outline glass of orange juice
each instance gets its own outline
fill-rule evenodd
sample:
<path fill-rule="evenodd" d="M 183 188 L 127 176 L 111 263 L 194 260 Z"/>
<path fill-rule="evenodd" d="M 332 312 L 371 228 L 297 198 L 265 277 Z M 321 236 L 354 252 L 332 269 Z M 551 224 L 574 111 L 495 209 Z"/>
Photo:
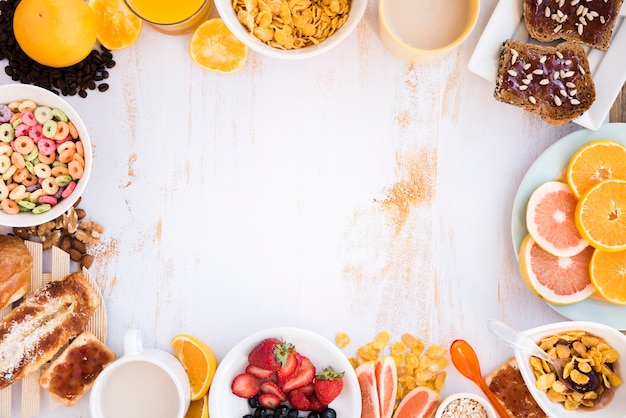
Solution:
<path fill-rule="evenodd" d="M 170 35 L 180 35 L 191 32 L 208 18 L 211 12 L 213 4 L 213 0 L 180 0 L 176 1 L 166 0 L 125 0 L 126 4 L 135 14 L 161 32 Z"/>

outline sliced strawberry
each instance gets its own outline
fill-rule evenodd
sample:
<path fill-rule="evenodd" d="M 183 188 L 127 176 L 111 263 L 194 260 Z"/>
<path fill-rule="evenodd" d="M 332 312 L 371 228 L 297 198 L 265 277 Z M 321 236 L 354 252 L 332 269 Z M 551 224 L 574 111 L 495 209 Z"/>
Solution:
<path fill-rule="evenodd" d="M 260 384 L 260 393 L 269 393 L 273 394 L 277 396 L 281 402 L 287 401 L 287 396 L 274 381 L 269 380 L 264 382 Z"/>
<path fill-rule="evenodd" d="M 311 410 L 317 412 L 321 412 L 325 410 L 328 406 L 328 404 L 325 404 L 321 402 L 318 398 L 314 392 L 306 397 L 309 401 Z"/>
<path fill-rule="evenodd" d="M 290 376 L 294 374 L 296 370 L 300 367 L 302 361 L 302 357 L 299 353 L 294 351 L 293 355 L 291 360 L 288 361 L 293 362 L 295 359 L 295 364 L 290 364 L 288 367 L 290 368 L 295 366 L 294 370 L 287 374 L 288 369 L 281 372 L 280 368 L 276 373 L 277 381 L 279 386 L 282 388 Z"/>
<path fill-rule="evenodd" d="M 281 366 L 277 372 L 277 376 L 280 376 L 281 378 L 285 378 L 289 376 L 294 373 L 299 363 L 300 359 L 300 355 L 293 350 L 288 350 L 284 356 L 284 361 L 281 362 Z"/>
<path fill-rule="evenodd" d="M 258 397 L 258 401 L 260 405 L 266 408 L 271 410 L 275 410 L 281 403 L 281 401 L 278 396 L 272 393 L 263 393 Z"/>
<path fill-rule="evenodd" d="M 297 409 L 301 411 L 309 411 L 311 406 L 309 401 L 306 395 L 299 390 L 293 390 L 288 394 L 289 402 L 293 408 Z"/>
<path fill-rule="evenodd" d="M 307 396 L 311 394 L 315 391 L 314 384 L 313 382 L 299 388 L 298 390 L 302 392 Z"/>
<path fill-rule="evenodd" d="M 256 377 L 260 379 L 268 379 L 273 376 L 274 372 L 274 371 L 266 369 L 261 368 L 257 366 L 249 365 L 246 367 L 245 372 L 251 374 Z"/>
<path fill-rule="evenodd" d="M 343 387 L 343 380 L 344 372 L 337 372 L 331 367 L 327 367 L 320 373 L 316 375 L 314 382 L 315 392 L 319 400 L 326 405 L 330 404 L 342 391 Z"/>
<path fill-rule="evenodd" d="M 286 378 L 281 388 L 285 393 L 287 393 L 313 382 L 315 375 L 315 367 L 310 360 L 306 357 L 302 355 L 300 364 L 292 375 Z"/>
<path fill-rule="evenodd" d="M 231 389 L 234 394 L 239 397 L 246 398 L 251 398 L 258 394 L 260 387 L 259 380 L 254 376 L 250 374 L 246 373 L 242 373 L 234 378 L 231 385 Z"/>

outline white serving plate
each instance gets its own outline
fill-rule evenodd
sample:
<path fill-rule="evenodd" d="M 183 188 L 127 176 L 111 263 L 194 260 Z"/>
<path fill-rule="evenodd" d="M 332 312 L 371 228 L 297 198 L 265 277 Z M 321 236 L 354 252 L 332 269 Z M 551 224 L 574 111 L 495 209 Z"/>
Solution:
<path fill-rule="evenodd" d="M 574 122 L 588 129 L 597 130 L 605 121 L 614 102 L 626 80 L 626 13 L 625 7 L 622 7 L 614 28 L 611 45 L 606 52 L 589 47 L 585 47 L 596 90 L 596 99 L 590 109 L 578 118 Z M 488 22 L 470 59 L 468 69 L 483 78 L 495 84 L 500 53 L 500 48 L 504 41 L 510 39 L 534 43 L 540 43 L 529 37 L 523 17 L 523 0 L 500 0 Z"/>
<path fill-rule="evenodd" d="M 329 406 L 337 412 L 337 416 L 343 418 L 361 418 L 361 392 L 356 374 L 351 364 L 341 350 L 328 340 L 313 332 L 297 328 L 287 327 L 280 327 L 265 330 L 255 333 L 244 339 L 231 349 L 219 364 L 212 382 L 209 394 L 209 416 L 214 417 L 241 417 L 250 412 L 247 400 L 234 395 L 231 390 L 231 383 L 235 376 L 244 372 L 248 361 L 248 355 L 253 348 L 265 338 L 275 337 L 293 344 L 298 352 L 309 358 L 319 371 L 329 366 L 338 371 L 344 372 L 344 386 L 341 394 Z"/>
<path fill-rule="evenodd" d="M 514 250 L 517 258 L 521 243 L 528 232 L 526 225 L 526 208 L 529 197 L 536 188 L 544 182 L 561 178 L 572 156 L 581 146 L 595 139 L 610 139 L 626 145 L 626 123 L 610 123 L 604 125 L 597 131 L 582 129 L 565 136 L 546 149 L 535 161 L 530 167 L 520 184 L 514 200 L 512 212 L 512 236 Z M 626 306 L 612 304 L 594 297 L 590 297 L 578 303 L 566 305 L 548 305 L 567 318 L 573 320 L 586 320 L 593 321 L 608 325 L 621 330 L 626 330 Z"/>

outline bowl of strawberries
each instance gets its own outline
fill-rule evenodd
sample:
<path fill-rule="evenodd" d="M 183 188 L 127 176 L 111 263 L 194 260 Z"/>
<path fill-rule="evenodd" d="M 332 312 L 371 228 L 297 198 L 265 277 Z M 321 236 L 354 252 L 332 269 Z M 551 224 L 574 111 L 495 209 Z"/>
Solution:
<path fill-rule="evenodd" d="M 307 416 L 316 416 L 320 418 L 361 418 L 361 395 L 357 377 L 352 366 L 344 354 L 330 341 L 318 334 L 298 328 L 281 327 L 264 330 L 251 335 L 240 342 L 224 357 L 217 368 L 209 394 L 209 415 L 217 417 L 251 417 L 272 415 L 276 418 L 287 418 Z"/>

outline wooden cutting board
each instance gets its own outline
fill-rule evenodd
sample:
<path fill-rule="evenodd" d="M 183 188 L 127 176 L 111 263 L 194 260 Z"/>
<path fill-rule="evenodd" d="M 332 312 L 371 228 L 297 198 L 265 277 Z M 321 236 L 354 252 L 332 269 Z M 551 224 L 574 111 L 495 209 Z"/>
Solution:
<path fill-rule="evenodd" d="M 0 391 L 0 418 L 8 418 L 18 416 L 16 413 L 12 414 L 12 403 L 13 391 L 21 390 L 21 418 L 37 417 L 40 413 L 42 396 L 49 396 L 50 400 L 49 405 L 51 409 L 62 405 L 56 398 L 41 388 L 38 381 L 42 370 L 28 376 L 11 386 Z M 72 263 L 69 254 L 57 247 L 52 247 L 50 251 L 51 255 L 51 273 L 44 273 L 44 255 L 41 242 L 24 241 L 33 258 L 33 268 L 31 272 L 31 292 L 49 282 L 62 279 L 71 273 Z M 86 329 L 91 332 L 99 339 L 104 342 L 106 338 L 106 311 L 103 299 L 97 283 L 86 268 L 82 268 L 82 273 L 86 279 L 90 283 L 100 300 L 100 305 L 88 322 Z M 12 308 L 8 307 L 0 310 L 0 316 L 5 317 Z"/>

